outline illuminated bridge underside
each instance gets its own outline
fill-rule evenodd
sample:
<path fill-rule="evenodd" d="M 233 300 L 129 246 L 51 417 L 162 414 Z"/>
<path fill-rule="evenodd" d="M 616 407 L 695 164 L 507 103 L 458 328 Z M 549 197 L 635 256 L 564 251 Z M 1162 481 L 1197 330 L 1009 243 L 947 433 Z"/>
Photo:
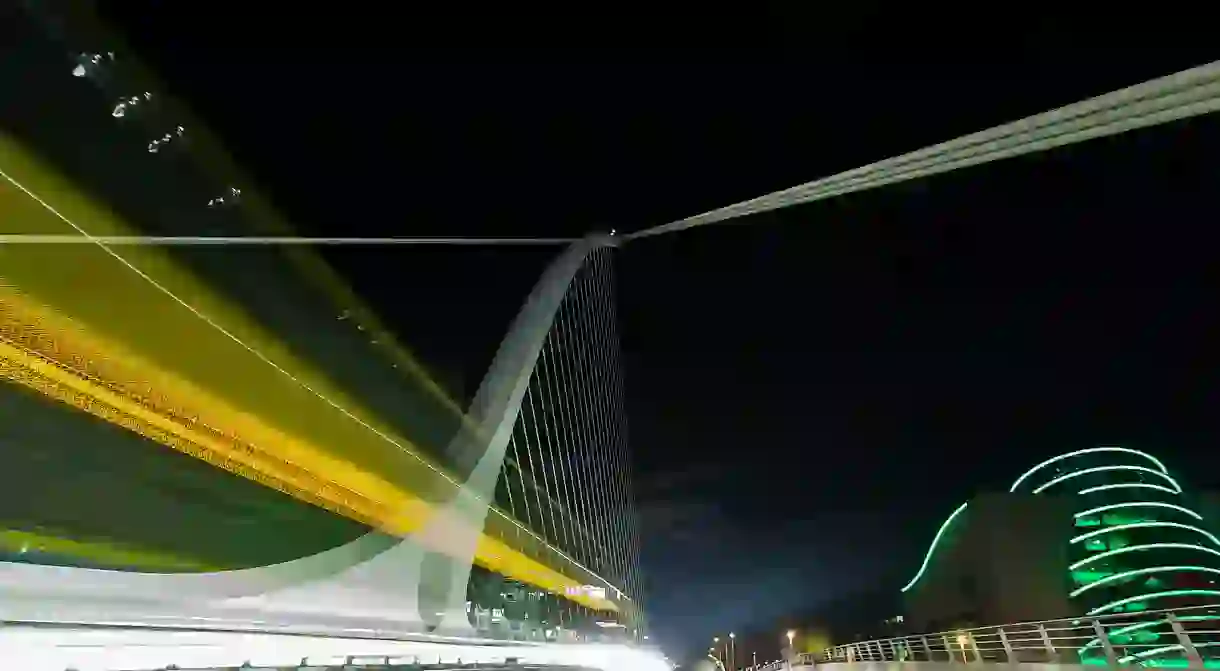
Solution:
<path fill-rule="evenodd" d="M 269 613 L 288 623 L 326 604 L 348 622 L 366 619 L 410 630 L 422 625 L 466 629 L 466 599 L 494 612 L 495 606 L 469 592 L 494 587 L 496 574 L 507 578 L 506 591 L 546 606 L 540 623 L 587 625 L 593 615 L 544 596 L 537 587 L 599 612 L 598 626 L 631 623 L 636 585 L 635 520 L 630 508 L 608 238 L 575 244 L 545 272 L 507 336 L 466 416 L 408 355 L 389 354 L 383 329 L 300 249 L 242 251 L 143 247 L 111 249 L 93 237 L 206 230 L 237 234 L 274 229 L 276 216 L 196 120 L 155 91 L 161 88 L 127 59 L 105 34 L 53 18 L 14 40 L 15 56 L 0 67 L 0 77 L 32 93 L 0 114 L 0 234 L 78 235 L 87 245 L 0 247 L 0 374 L 7 407 L 27 409 L 30 426 L 0 434 L 0 442 L 17 446 L 29 474 L 47 473 L 29 454 L 60 454 L 73 442 L 92 457 L 175 464 L 209 522 L 204 538 L 215 539 L 224 528 L 225 489 L 237 491 L 260 512 L 249 517 L 239 504 L 231 519 L 249 519 L 296 549 L 262 561 L 211 553 L 225 571 L 182 575 L 129 572 L 134 568 L 188 572 L 211 568 L 189 552 L 177 556 L 160 551 L 192 546 L 148 528 L 155 515 L 117 516 L 114 536 L 106 536 L 105 513 L 69 514 L 62 504 L 44 521 L 31 506 L 9 507 L 0 547 L 22 565 L 2 565 L 8 619 L 59 619 L 95 603 L 111 614 L 219 617 Z M 110 482 L 120 499 L 134 482 L 141 501 L 173 501 L 173 487 L 146 488 L 137 475 Z M 43 561 L 126 569 L 101 571 L 29 564 Z M 104 477 L 71 494 L 108 491 Z M 324 538 L 301 543 L 300 534 L 316 525 Z M 268 271 L 268 288 L 245 286 Z M 55 484 L 85 484 L 72 473 Z M 219 467 L 190 472 L 187 462 Z"/>
<path fill-rule="evenodd" d="M 1220 539 L 1205 527 L 1203 517 L 1182 500 L 1183 489 L 1160 460 L 1145 452 L 1122 447 L 1097 447 L 1066 453 L 1039 463 L 1015 479 L 1009 491 L 1074 496 L 1080 502 L 1072 520 L 1064 520 L 1075 529 L 1070 539 L 1071 597 L 1082 614 L 1101 615 L 1179 607 L 1220 602 Z M 1111 643 L 1145 650 L 1136 656 L 1150 662 L 1158 655 L 1178 653 L 1175 634 L 1163 620 L 1149 619 L 1110 633 Z M 968 505 L 964 502 L 942 523 L 917 572 L 902 590 L 908 591 L 923 577 L 942 539 Z M 1079 648 L 1085 662 L 1103 661 L 1100 640 L 1092 639 Z M 1191 621 L 1216 620 L 1216 616 L 1195 616 Z"/>
<path fill-rule="evenodd" d="M 629 602 L 615 585 L 607 585 L 607 599 L 573 588 L 598 582 L 587 570 L 578 583 L 519 553 L 482 529 L 535 367 L 568 287 L 590 253 L 607 241 L 590 239 L 573 246 L 548 269 L 515 322 L 475 400 L 467 423 L 450 444 L 450 452 L 472 462 L 469 478 L 445 504 L 416 502 L 392 537 L 376 531 L 346 545 L 313 556 L 270 567 L 206 574 L 153 574 L 0 563 L 0 617 L 11 620 L 90 621 L 92 617 L 146 621 L 173 621 L 201 617 L 227 621 L 273 621 L 290 627 L 370 627 L 382 631 L 412 631 L 431 624 L 452 632 L 469 629 L 465 604 L 469 567 L 474 560 L 495 571 L 555 591 L 597 608 L 616 609 Z M 257 450 L 246 450 L 248 472 L 233 463 L 233 446 L 206 435 L 195 422 L 184 421 L 149 402 L 140 403 L 100 381 L 68 350 L 39 331 L 55 315 L 34 310 L 19 292 L 6 294 L 2 373 L 11 380 L 189 453 L 182 443 L 215 447 L 193 454 L 257 480 L 270 467 L 259 467 Z M 441 620 L 419 613 L 420 582 L 426 557 L 441 558 L 449 564 L 449 584 Z M 69 333 L 88 343 L 88 334 L 57 327 L 50 333 Z"/>
<path fill-rule="evenodd" d="M 431 464 L 289 353 L 153 249 L 125 250 L 122 257 L 98 246 L 85 246 L 45 259 L 35 250 L 0 249 L 0 373 L 6 380 L 238 475 L 382 530 L 322 554 L 270 567 L 210 574 L 161 575 L 16 564 L 0 564 L 5 619 L 81 619 L 80 609 L 109 595 L 136 604 L 126 615 L 134 619 L 204 612 L 283 613 L 291 619 L 325 604 L 329 614 L 395 623 L 393 628 L 417 629 L 421 623 L 464 629 L 467 574 L 471 561 L 508 577 L 541 587 L 598 610 L 616 610 L 629 603 L 621 590 L 498 509 L 486 517 L 539 355 L 569 286 L 591 252 L 606 241 L 579 242 L 548 269 L 511 330 L 475 400 L 468 421 L 446 451 L 464 462 L 465 483 Z M 8 142 L 0 146 L 0 204 L 6 233 L 72 229 L 103 234 L 123 227 Z M 389 480 L 328 453 L 319 444 L 348 446 L 387 442 L 403 454 Z M 449 571 L 430 571 L 428 579 L 449 578 L 441 624 L 434 603 L 421 616 L 418 603 L 426 557 L 450 562 Z M 107 293 L 77 292 L 82 276 Z M 583 533 L 613 520 L 586 518 Z M 61 203 L 48 203 L 38 193 L 68 194 Z M 601 545 L 590 555 L 607 556 L 617 549 Z M 124 318 L 134 304 L 144 311 Z M 115 617 L 114 603 L 101 609 Z"/>
<path fill-rule="evenodd" d="M 597 609 L 616 609 L 614 602 L 576 588 L 590 584 L 620 595 L 620 590 L 496 508 L 488 520 L 473 514 L 457 477 L 443 471 L 271 337 L 155 249 L 124 249 L 121 257 L 98 246 L 53 249 L 0 250 L 0 377 L 236 474 L 396 536 L 412 535 L 428 549 L 462 557 L 464 550 L 429 529 L 455 526 L 454 509 L 475 536 L 474 560 L 479 565 Z M 0 137 L 0 208 L 5 233 L 84 231 L 101 235 L 130 231 L 109 213 L 90 202 L 10 141 Z M 539 310 L 538 291 L 522 313 L 534 315 L 534 323 L 518 322 L 475 401 L 474 418 L 497 410 L 506 428 L 484 420 L 482 429 L 461 431 L 449 453 L 481 454 L 473 445 L 509 436 L 522 401 L 505 382 L 507 366 L 532 364 L 542 344 L 567 287 L 593 243 L 579 244 L 553 267 L 539 287 L 546 300 Z M 490 501 L 499 469 L 489 464 L 470 473 L 477 501 Z M 333 456 L 324 446 L 344 445 L 344 459 Z M 511 371 L 527 385 L 530 367 Z M 488 446 L 486 453 L 502 457 L 504 446 Z M 100 291 L 78 291 L 84 280 Z M 58 198 L 53 204 L 40 195 L 51 193 Z M 175 298 L 188 295 L 189 305 Z"/>

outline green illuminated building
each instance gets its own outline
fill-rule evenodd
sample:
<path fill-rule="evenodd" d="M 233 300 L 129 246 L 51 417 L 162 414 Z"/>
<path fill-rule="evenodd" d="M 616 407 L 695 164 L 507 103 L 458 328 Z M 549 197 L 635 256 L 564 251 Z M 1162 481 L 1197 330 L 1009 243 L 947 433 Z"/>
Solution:
<path fill-rule="evenodd" d="M 1091 615 L 1167 608 L 1215 600 L 1220 594 L 1215 581 L 1220 572 L 1220 540 L 1203 526 L 1203 517 L 1184 501 L 1182 488 L 1158 459 L 1146 453 L 1123 448 L 1096 448 L 1062 455 L 1032 468 L 1013 484 L 1012 492 L 1075 494 L 1081 507 L 1073 514 L 1074 536 L 1069 540 L 1071 596 L 1080 611 Z"/>
<path fill-rule="evenodd" d="M 934 628 L 1089 615 L 1127 614 L 1220 602 L 1220 542 L 1180 483 L 1154 455 L 1124 447 L 1097 447 L 1065 453 L 1039 463 L 1017 477 L 1006 493 L 981 496 L 959 506 L 941 525 L 917 572 L 902 589 L 915 624 Z M 1174 636 L 1161 621 L 1136 619 L 1110 636 L 1124 663 L 1153 662 L 1158 655 L 1176 650 Z M 1079 648 L 1083 662 L 1101 662 L 1100 642 L 1092 639 Z M 1188 623 L 1220 617 L 1201 612 L 1181 618 Z"/>

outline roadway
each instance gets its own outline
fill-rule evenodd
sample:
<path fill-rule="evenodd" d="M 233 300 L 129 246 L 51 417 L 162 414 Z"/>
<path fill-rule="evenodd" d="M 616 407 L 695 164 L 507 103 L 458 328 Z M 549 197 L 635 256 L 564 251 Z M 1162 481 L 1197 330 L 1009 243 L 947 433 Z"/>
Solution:
<path fill-rule="evenodd" d="M 200 669 L 341 667 L 346 669 L 407 667 L 415 669 L 468 668 L 477 664 L 479 669 L 554 669 L 612 671 L 668 671 L 669 667 L 656 652 L 623 646 L 601 645 L 535 645 L 478 639 L 450 639 L 428 636 L 394 639 L 327 637 L 284 634 L 178 630 L 137 627 L 99 627 L 45 626 L 19 624 L 0 627 L 0 649 L 5 651 L 5 662 L 24 671 L 62 671 L 66 669 L 97 671 L 118 671 L 161 668 Z"/>

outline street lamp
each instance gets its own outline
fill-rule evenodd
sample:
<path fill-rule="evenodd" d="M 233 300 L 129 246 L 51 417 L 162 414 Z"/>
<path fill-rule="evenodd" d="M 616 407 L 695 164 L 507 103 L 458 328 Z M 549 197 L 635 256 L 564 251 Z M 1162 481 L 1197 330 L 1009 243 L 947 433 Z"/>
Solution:
<path fill-rule="evenodd" d="M 970 641 L 968 635 L 964 633 L 959 633 L 956 638 L 958 644 L 963 658 L 963 663 L 967 663 L 966 646 Z"/>
<path fill-rule="evenodd" d="M 796 630 L 788 630 L 786 633 L 786 637 L 788 642 L 788 646 L 790 650 L 790 656 L 795 657 L 794 639 L 796 634 Z"/>
<path fill-rule="evenodd" d="M 729 634 L 729 642 L 728 644 L 730 660 L 729 671 L 736 671 L 735 642 L 735 633 L 731 632 Z"/>

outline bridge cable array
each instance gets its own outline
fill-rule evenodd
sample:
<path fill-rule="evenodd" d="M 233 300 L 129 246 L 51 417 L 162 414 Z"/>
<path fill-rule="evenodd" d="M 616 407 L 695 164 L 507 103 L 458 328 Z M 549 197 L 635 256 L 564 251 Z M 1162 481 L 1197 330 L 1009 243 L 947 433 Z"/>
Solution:
<path fill-rule="evenodd" d="M 0 245 L 15 244 L 103 244 L 109 246 L 207 246 L 214 245 L 237 246 L 397 246 L 401 245 L 542 246 L 567 245 L 576 242 L 577 238 L 531 238 L 525 237 L 503 238 L 455 237 L 319 237 L 297 236 L 171 236 L 137 235 L 95 236 L 89 238 L 72 234 L 0 234 Z"/>
<path fill-rule="evenodd" d="M 675 232 L 698 226 L 716 223 L 943 173 L 958 169 L 1036 152 L 1209 113 L 1220 109 L 1220 61 L 1187 70 L 895 157 L 687 218 L 624 235 L 628 240 Z"/>
<path fill-rule="evenodd" d="M 614 304 L 611 248 L 593 250 L 570 283 L 545 339 L 510 436 L 503 470 L 494 499 L 530 528 L 537 530 L 548 544 L 561 549 L 638 600 L 639 580 L 639 528 L 632 501 L 621 362 Z"/>
<path fill-rule="evenodd" d="M 1215 112 L 1220 108 L 1220 61 L 1187 70 L 894 157 L 673 222 L 622 235 L 624 241 L 680 231 L 697 226 L 717 223 L 934 175 Z M 103 241 L 109 245 L 153 244 L 318 245 L 378 244 L 399 245 L 553 245 L 574 242 L 568 238 L 342 238 L 302 237 L 117 236 Z M 0 244 L 81 244 L 78 235 L 18 236 L 0 236 Z"/>

